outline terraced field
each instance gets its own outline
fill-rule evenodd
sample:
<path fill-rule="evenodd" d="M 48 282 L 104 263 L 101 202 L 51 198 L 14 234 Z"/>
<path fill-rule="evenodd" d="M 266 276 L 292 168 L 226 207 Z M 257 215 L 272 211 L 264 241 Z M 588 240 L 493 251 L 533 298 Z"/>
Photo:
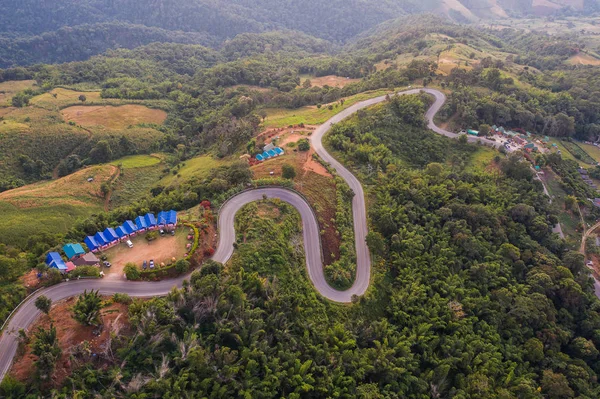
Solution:
<path fill-rule="evenodd" d="M 63 109 L 61 112 L 62 117 L 69 122 L 73 122 L 84 127 L 103 126 L 112 129 L 124 129 L 130 126 L 142 124 L 155 124 L 159 125 L 163 123 L 167 117 L 167 113 L 159 109 L 152 109 L 142 105 L 136 105 L 131 104 L 119 106 L 73 106 Z"/>

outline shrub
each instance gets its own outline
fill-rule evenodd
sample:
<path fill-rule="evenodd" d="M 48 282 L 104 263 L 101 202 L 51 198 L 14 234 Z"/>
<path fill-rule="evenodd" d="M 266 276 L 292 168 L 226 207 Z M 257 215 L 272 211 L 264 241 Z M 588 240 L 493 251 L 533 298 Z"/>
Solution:
<path fill-rule="evenodd" d="M 51 308 L 52 300 L 47 297 L 43 295 L 40 295 L 35 301 L 35 305 L 37 309 L 46 314 L 48 314 Z"/>
<path fill-rule="evenodd" d="M 189 270 L 190 266 L 190 262 L 184 259 L 180 259 L 175 263 L 175 267 L 174 265 L 176 271 L 181 274 L 186 272 Z"/>
<path fill-rule="evenodd" d="M 128 304 L 132 303 L 132 299 L 129 295 L 121 293 L 115 293 L 112 298 L 113 302 L 123 304 Z"/>
<path fill-rule="evenodd" d="M 137 266 L 133 263 L 127 263 L 124 268 L 124 272 L 128 280 L 136 280 L 140 279 L 141 275 L 140 271 Z"/>
<path fill-rule="evenodd" d="M 282 177 L 288 179 L 293 180 L 296 176 L 296 171 L 294 167 L 292 165 L 288 164 L 283 164 L 282 167 Z"/>
<path fill-rule="evenodd" d="M 298 149 L 301 151 L 306 151 L 310 150 L 310 144 L 308 140 L 309 139 L 302 139 L 298 141 Z"/>
<path fill-rule="evenodd" d="M 192 228 L 194 231 L 194 239 L 193 244 L 186 258 L 187 262 L 188 261 L 190 260 L 197 249 L 199 245 L 199 232 L 198 228 L 194 225 L 190 224 L 185 224 L 185 226 Z"/>
<path fill-rule="evenodd" d="M 222 264 L 217 262 L 210 259 L 206 261 L 205 261 L 200 271 L 200 276 L 204 276 L 212 274 L 219 276 L 223 268 Z"/>
<path fill-rule="evenodd" d="M 149 242 L 154 240 L 158 238 L 159 236 L 159 235 L 158 231 L 151 231 L 146 234 L 145 239 Z"/>
<path fill-rule="evenodd" d="M 62 275 L 57 269 L 51 268 L 47 270 L 47 276 L 46 280 L 44 284 L 46 287 L 49 286 L 55 285 L 61 282 L 62 282 Z"/>
<path fill-rule="evenodd" d="M 72 278 L 83 277 L 100 277 L 100 270 L 98 267 L 92 266 L 80 266 L 70 273 L 70 277 Z"/>

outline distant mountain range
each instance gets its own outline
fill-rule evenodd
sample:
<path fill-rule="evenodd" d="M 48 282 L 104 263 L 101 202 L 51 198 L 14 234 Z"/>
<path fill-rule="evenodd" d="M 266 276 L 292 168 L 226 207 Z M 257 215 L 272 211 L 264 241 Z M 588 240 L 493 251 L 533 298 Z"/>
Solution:
<path fill-rule="evenodd" d="M 598 11 L 599 0 L 341 0 L 113 0 L 4 0 L 0 4 L 0 67 L 31 64 L 38 62 L 60 62 L 81 60 L 114 48 L 132 48 L 153 42 L 193 43 L 216 47 L 241 33 L 254 33 L 284 29 L 294 30 L 339 44 L 347 41 L 385 21 L 409 14 L 432 13 L 443 15 L 456 22 L 464 23 L 510 17 L 547 15 L 567 9 L 572 13 Z"/>

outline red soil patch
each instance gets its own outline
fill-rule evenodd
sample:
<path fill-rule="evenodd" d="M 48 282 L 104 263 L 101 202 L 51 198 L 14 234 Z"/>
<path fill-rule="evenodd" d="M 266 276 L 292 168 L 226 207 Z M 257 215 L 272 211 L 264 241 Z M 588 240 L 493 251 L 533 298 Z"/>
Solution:
<path fill-rule="evenodd" d="M 24 275 L 19 279 L 22 284 L 28 291 L 30 293 L 36 290 L 41 287 L 41 281 L 37 276 L 38 272 L 35 270 L 31 270 L 31 271 Z"/>
<path fill-rule="evenodd" d="M 578 54 L 572 57 L 567 61 L 569 64 L 576 65 L 594 65 L 596 66 L 600 65 L 600 60 L 590 55 L 583 53 L 578 53 Z"/>
<path fill-rule="evenodd" d="M 267 144 L 274 141 L 278 146 L 283 148 L 287 154 L 294 153 L 298 159 L 294 163 L 298 172 L 303 169 L 305 176 L 307 172 L 311 171 L 320 175 L 331 177 L 323 165 L 313 159 L 314 150 L 302 153 L 296 150 L 296 148 L 286 146 L 291 143 L 296 143 L 302 139 L 310 139 L 310 134 L 317 128 L 313 126 L 303 126 L 305 127 L 281 128 L 277 128 L 269 129 L 259 134 L 257 142 L 260 144 Z M 267 165 L 271 161 L 266 161 Z"/>
<path fill-rule="evenodd" d="M 255 178 L 268 178 L 273 171 L 273 177 L 281 177 L 282 172 L 281 168 L 284 163 L 293 165 L 298 173 L 295 179 L 295 189 L 305 195 L 317 213 L 320 229 L 324 231 L 322 237 L 324 264 L 329 265 L 339 258 L 340 239 L 336 232 L 335 217 L 337 205 L 335 184 L 332 177 L 323 166 L 312 158 L 312 152 L 296 152 L 286 147 L 286 155 L 267 161 L 259 163 L 251 168 Z M 322 173 L 317 173 L 311 168 L 318 169 Z"/>
<path fill-rule="evenodd" d="M 62 350 L 62 354 L 56 365 L 56 369 L 52 377 L 52 385 L 56 387 L 61 386 L 65 378 L 71 374 L 77 363 L 69 359 L 76 346 L 86 341 L 90 343 L 90 354 L 98 354 L 96 366 L 102 368 L 111 364 L 110 354 L 106 354 L 106 350 L 112 342 L 111 333 L 117 336 L 129 335 L 130 333 L 127 305 L 112 303 L 101 310 L 101 323 L 104 327 L 98 336 L 93 334 L 96 327 L 82 325 L 72 318 L 71 308 L 76 302 L 76 298 L 70 298 L 56 304 L 52 309 L 49 316 L 43 315 L 32 325 L 28 332 L 29 337 L 34 340 L 33 334 L 40 328 L 48 329 L 52 323 L 56 327 L 59 344 Z M 25 353 L 14 362 L 10 371 L 10 375 L 20 381 L 25 382 L 31 381 L 35 374 L 35 367 L 34 362 L 37 357 L 31 353 L 31 344 L 25 348 Z M 91 357 L 80 359 L 87 362 Z"/>
<path fill-rule="evenodd" d="M 326 86 L 342 88 L 349 84 L 354 83 L 360 81 L 360 79 L 351 79 L 344 77 L 332 75 L 328 75 L 330 76 L 326 76 L 310 78 L 309 79 L 313 87 L 322 87 Z"/>

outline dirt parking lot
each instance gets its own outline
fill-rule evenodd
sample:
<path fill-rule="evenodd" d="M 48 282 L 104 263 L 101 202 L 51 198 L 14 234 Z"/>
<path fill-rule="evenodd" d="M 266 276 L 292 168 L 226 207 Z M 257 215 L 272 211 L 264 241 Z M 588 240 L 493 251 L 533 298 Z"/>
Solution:
<path fill-rule="evenodd" d="M 111 278 L 118 279 L 123 278 L 123 270 L 125 265 L 130 262 L 134 263 L 141 268 L 143 261 L 153 260 L 158 268 L 161 262 L 168 264 L 173 258 L 180 259 L 186 252 L 186 244 L 191 241 L 187 241 L 188 228 L 181 227 L 176 230 L 176 235 L 172 236 L 168 234 L 153 241 L 149 242 L 145 239 L 145 234 L 135 237 L 131 240 L 134 245 L 133 248 L 128 248 L 124 242 L 104 252 L 112 266 L 109 268 L 102 268 L 107 278 Z"/>

